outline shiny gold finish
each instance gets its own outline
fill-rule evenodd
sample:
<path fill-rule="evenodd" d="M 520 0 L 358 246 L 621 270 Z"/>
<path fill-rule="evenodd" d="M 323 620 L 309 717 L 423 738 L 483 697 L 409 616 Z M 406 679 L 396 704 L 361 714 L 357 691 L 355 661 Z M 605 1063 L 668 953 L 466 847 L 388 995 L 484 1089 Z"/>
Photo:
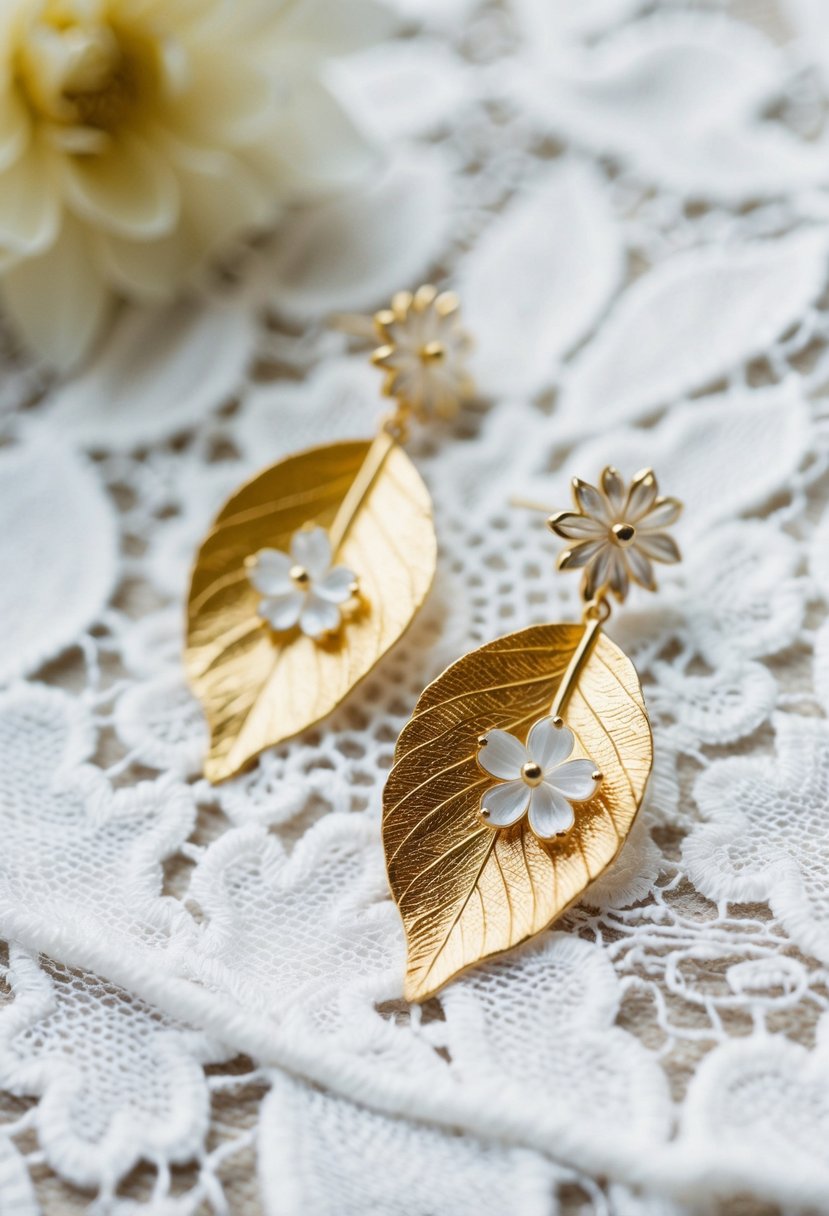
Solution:
<path fill-rule="evenodd" d="M 360 441 L 330 444 L 293 455 L 255 477 L 228 501 L 199 551 L 193 573 L 188 608 L 188 633 L 184 660 L 188 679 L 208 718 L 212 738 L 204 773 L 211 782 L 221 781 L 239 772 L 263 750 L 295 735 L 329 714 L 399 638 L 427 594 L 435 570 L 436 546 L 429 495 L 414 465 L 385 430 L 372 442 Z M 275 636 L 258 616 L 259 595 L 248 580 L 248 558 L 264 547 L 288 551 L 293 533 L 309 521 L 331 530 L 336 561 L 356 572 L 361 596 L 336 637 L 317 642 L 296 630 Z"/>
<path fill-rule="evenodd" d="M 555 512 L 548 517 L 547 526 L 559 536 L 575 543 L 560 553 L 557 562 L 558 570 L 578 569 L 583 571 L 581 593 L 585 603 L 606 601 L 611 593 L 621 604 L 626 598 L 633 583 L 653 592 L 657 587 L 653 563 L 673 564 L 682 560 L 679 549 L 667 530 L 680 516 L 683 504 L 677 499 L 659 495 L 658 483 L 652 468 L 640 470 L 627 486 L 617 468 L 605 466 L 596 487 L 576 477 L 571 482 L 574 509 Z M 536 504 L 521 502 L 532 509 Z"/>
<path fill-rule="evenodd" d="M 525 784 L 532 788 L 538 787 L 544 781 L 544 772 L 540 765 L 531 761 L 526 763 L 522 766 L 521 773 L 521 777 Z"/>
<path fill-rule="evenodd" d="M 652 764 L 652 738 L 638 678 L 628 658 L 602 633 L 598 615 L 585 623 L 535 626 L 494 641 L 460 659 L 424 691 L 400 737 L 384 794 L 383 837 L 389 882 L 403 921 L 409 951 L 405 993 L 409 1000 L 423 1001 L 461 970 L 530 938 L 555 920 L 611 864 L 625 840 L 640 805 Z M 477 764 L 479 736 L 498 727 L 524 738 L 534 722 L 549 713 L 560 715 L 576 737 L 576 756 L 593 758 L 604 776 L 595 798 L 576 809 L 576 825 L 562 838 L 542 845 L 524 820 L 511 828 L 494 830 L 480 821 L 480 794 L 492 780 Z"/>
<path fill-rule="evenodd" d="M 614 538 L 619 545 L 624 546 L 629 545 L 634 539 L 636 534 L 633 526 L 627 523 L 618 523 L 613 525 L 611 530 Z"/>

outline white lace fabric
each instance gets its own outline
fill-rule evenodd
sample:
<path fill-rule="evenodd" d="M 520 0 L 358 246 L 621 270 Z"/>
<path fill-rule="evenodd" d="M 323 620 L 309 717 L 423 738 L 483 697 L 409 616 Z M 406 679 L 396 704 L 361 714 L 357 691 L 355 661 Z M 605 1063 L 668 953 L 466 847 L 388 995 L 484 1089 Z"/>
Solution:
<path fill-rule="evenodd" d="M 820 0 L 724 5 L 600 0 L 515 0 L 509 5 L 397 0 L 404 37 L 342 66 L 338 87 L 394 149 L 387 166 L 359 193 L 298 215 L 240 266 L 237 285 L 167 311 L 127 313 L 86 371 L 60 386 L 4 346 L 0 462 L 0 935 L 9 945 L 0 1002 L 0 1212 L 303 1214 L 691 1216 L 718 1212 L 829 1211 L 829 623 L 829 136 L 829 9 Z M 577 578 L 553 573 L 556 545 L 539 514 L 508 505 L 514 495 L 565 508 L 572 473 L 593 481 L 607 462 L 630 475 L 652 464 L 663 492 L 683 498 L 682 566 L 660 570 L 658 595 L 636 591 L 606 626 L 641 671 L 657 752 L 645 805 L 619 860 L 560 923 L 525 948 L 470 972 L 420 1009 L 402 1002 L 403 936 L 385 881 L 380 835 L 381 793 L 397 736 L 424 684 L 468 648 L 534 622 L 577 618 Z M 322 318 L 339 311 L 374 308 L 437 269 L 462 295 L 481 394 L 453 424 L 418 430 L 409 447 L 434 496 L 441 555 L 435 589 L 407 635 L 325 723 L 265 755 L 249 773 L 213 789 L 200 776 L 207 731 L 181 670 L 182 607 L 193 550 L 225 496 L 266 463 L 320 439 L 370 435 L 381 410 L 377 373 Z"/>

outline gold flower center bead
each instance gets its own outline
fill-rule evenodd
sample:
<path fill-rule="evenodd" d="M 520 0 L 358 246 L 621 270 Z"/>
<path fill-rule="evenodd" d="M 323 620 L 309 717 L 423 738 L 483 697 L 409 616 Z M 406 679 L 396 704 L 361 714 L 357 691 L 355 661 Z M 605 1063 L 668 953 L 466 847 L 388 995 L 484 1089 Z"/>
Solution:
<path fill-rule="evenodd" d="M 445 345 L 438 341 L 430 341 L 421 348 L 420 355 L 422 362 L 435 362 L 444 358 L 446 353 Z"/>
<path fill-rule="evenodd" d="M 614 524 L 611 530 L 616 543 L 622 547 L 626 547 L 632 544 L 636 536 L 635 528 L 630 524 L 624 522 Z"/>
<path fill-rule="evenodd" d="M 532 788 L 539 786 L 542 783 L 544 775 L 542 768 L 538 763 L 532 761 L 528 761 L 521 767 L 521 777 L 524 782 Z"/>
<path fill-rule="evenodd" d="M 310 581 L 310 576 L 307 570 L 302 565 L 294 565 L 290 570 L 289 574 L 292 581 L 298 589 L 306 589 Z"/>

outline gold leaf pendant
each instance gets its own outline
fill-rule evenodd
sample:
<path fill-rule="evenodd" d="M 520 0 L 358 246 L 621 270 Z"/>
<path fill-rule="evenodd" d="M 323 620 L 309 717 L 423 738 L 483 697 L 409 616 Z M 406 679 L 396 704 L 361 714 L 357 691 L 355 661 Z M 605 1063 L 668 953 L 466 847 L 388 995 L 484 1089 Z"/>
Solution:
<path fill-rule="evenodd" d="M 429 492 L 402 446 L 410 418 L 448 409 L 453 383 L 461 395 L 469 389 L 460 367 L 467 336 L 457 327 L 457 301 L 428 287 L 413 296 L 403 292 L 375 321 L 383 343 L 378 359 L 386 371 L 386 391 L 398 399 L 395 412 L 383 421 L 375 440 L 334 443 L 300 452 L 263 471 L 234 494 L 217 517 L 196 558 L 189 595 L 184 663 L 189 682 L 204 708 L 211 732 L 204 774 L 212 782 L 224 781 L 249 765 L 262 750 L 286 740 L 327 716 L 403 634 L 427 595 L 435 571 L 436 543 Z M 406 334 L 414 329 L 424 349 L 405 347 Z M 394 366 L 399 357 L 403 379 Z"/>
<path fill-rule="evenodd" d="M 655 526 L 648 531 L 647 510 L 658 523 L 679 513 L 679 503 L 657 497 L 655 480 L 650 472 L 653 494 L 635 478 L 630 492 L 610 502 L 589 499 L 600 518 L 595 524 L 585 512 L 568 513 L 567 526 L 591 545 L 581 566 L 600 559 L 584 586 L 592 592 L 581 624 L 537 625 L 496 640 L 462 657 L 424 690 L 400 736 L 383 800 L 383 838 L 389 883 L 403 920 L 408 950 L 406 997 L 421 1002 L 466 967 L 523 942 L 548 926 L 613 862 L 629 833 L 643 798 L 653 759 L 652 737 L 640 682 L 631 661 L 601 630 L 609 611 L 608 590 L 627 589 L 629 577 L 652 575 L 646 552 L 631 556 L 630 517 L 638 524 L 641 543 L 664 553 L 655 560 L 674 561 Z M 614 470 L 606 470 L 603 480 L 616 489 Z M 563 555 L 565 567 L 573 564 L 573 550 Z"/>

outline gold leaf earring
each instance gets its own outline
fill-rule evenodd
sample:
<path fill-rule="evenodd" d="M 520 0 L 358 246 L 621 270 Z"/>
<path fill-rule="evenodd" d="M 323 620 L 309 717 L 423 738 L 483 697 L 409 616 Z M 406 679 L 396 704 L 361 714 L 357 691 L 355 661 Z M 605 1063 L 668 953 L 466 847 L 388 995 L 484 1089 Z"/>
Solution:
<path fill-rule="evenodd" d="M 206 714 L 211 735 L 204 776 L 216 783 L 239 773 L 264 749 L 284 741 L 327 716 L 400 637 L 427 595 L 435 571 L 436 543 L 429 492 L 403 448 L 412 418 L 450 417 L 473 389 L 465 368 L 471 342 L 460 324 L 457 297 L 426 285 L 413 294 L 398 293 L 389 308 L 374 316 L 374 330 L 380 342 L 372 360 L 385 371 L 384 393 L 396 401 L 373 440 L 330 443 L 289 456 L 243 485 L 221 510 L 196 557 L 189 594 L 184 662 L 188 679 Z"/>
<path fill-rule="evenodd" d="M 610 595 L 623 602 L 633 582 L 655 591 L 653 562 L 679 562 L 679 549 L 664 530 L 680 516 L 681 503 L 661 496 L 652 470 L 637 473 L 628 488 L 615 468 L 604 469 L 599 489 L 577 479 L 573 481 L 574 509 L 550 516 L 549 527 L 572 544 L 558 559 L 558 569 L 582 569 L 582 622 L 538 625 L 502 637 L 462 657 L 424 690 L 399 738 L 383 799 L 383 839 L 389 883 L 404 924 L 408 954 L 405 992 L 408 1000 L 423 1001 L 463 969 L 526 940 L 552 924 L 617 857 L 638 812 L 652 767 L 653 743 L 641 686 L 632 662 L 602 630 L 611 610 Z"/>

